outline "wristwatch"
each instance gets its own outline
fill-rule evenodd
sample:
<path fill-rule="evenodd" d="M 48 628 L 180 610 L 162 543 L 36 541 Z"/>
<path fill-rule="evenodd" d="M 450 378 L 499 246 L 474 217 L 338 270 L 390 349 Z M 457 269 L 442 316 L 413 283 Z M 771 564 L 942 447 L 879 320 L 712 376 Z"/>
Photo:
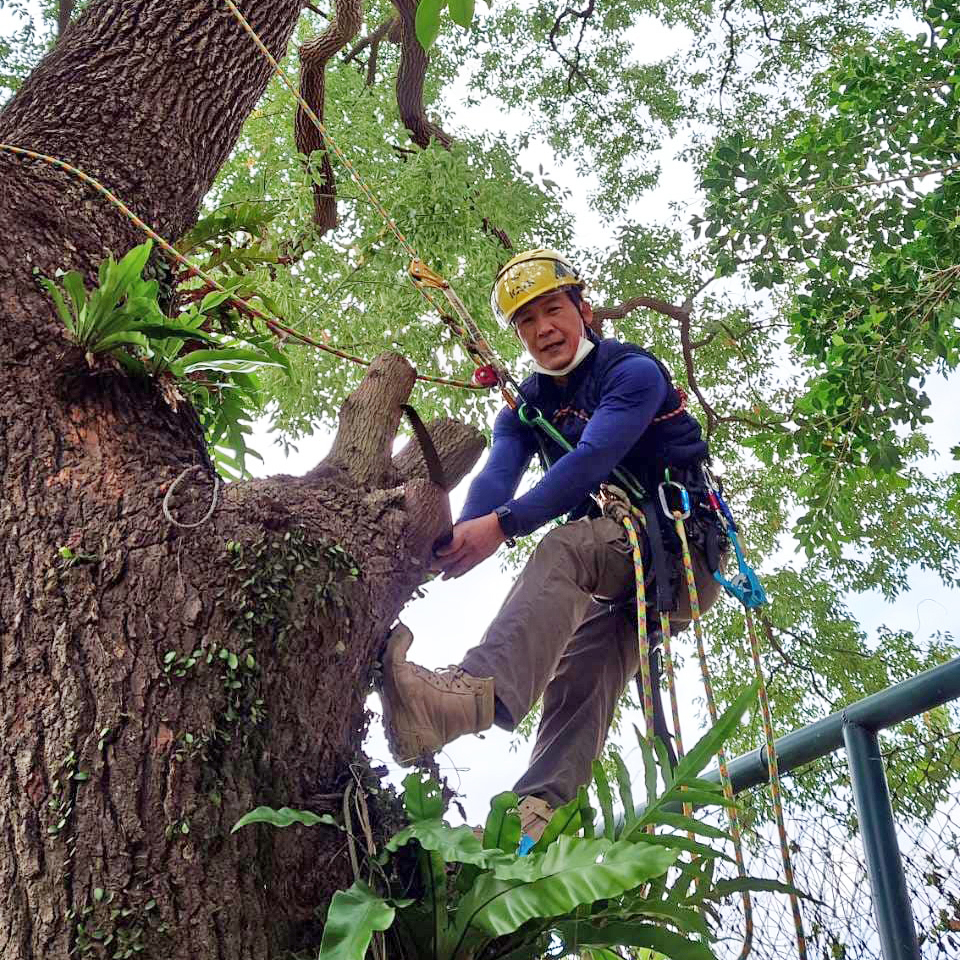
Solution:
<path fill-rule="evenodd" d="M 505 506 L 500 506 L 494 511 L 501 529 L 505 537 L 505 543 L 510 547 L 516 546 L 515 537 L 517 532 L 516 520 L 511 510 Z"/>

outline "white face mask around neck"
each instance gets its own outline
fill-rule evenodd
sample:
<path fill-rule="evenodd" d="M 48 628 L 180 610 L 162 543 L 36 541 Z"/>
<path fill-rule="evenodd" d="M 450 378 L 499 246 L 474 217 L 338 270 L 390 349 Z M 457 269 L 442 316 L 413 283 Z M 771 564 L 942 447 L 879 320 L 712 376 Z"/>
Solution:
<path fill-rule="evenodd" d="M 541 374 L 553 377 L 558 377 L 565 376 L 574 370 L 589 354 L 595 346 L 593 341 L 581 335 L 576 353 L 570 362 L 565 366 L 559 369 L 547 369 L 534 360 L 532 365 L 535 372 Z"/>

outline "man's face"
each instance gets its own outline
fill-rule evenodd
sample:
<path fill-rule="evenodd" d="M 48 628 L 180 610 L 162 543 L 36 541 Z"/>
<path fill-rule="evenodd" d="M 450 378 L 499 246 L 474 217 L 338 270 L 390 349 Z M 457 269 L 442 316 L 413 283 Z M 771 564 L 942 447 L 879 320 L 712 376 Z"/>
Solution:
<path fill-rule="evenodd" d="M 567 293 L 561 290 L 538 297 L 518 310 L 513 322 L 519 336 L 530 355 L 543 367 L 550 370 L 561 369 L 572 361 L 578 348 L 585 322 L 589 323 L 592 318 L 592 310 L 586 301 L 581 303 L 581 313 L 575 306 Z"/>

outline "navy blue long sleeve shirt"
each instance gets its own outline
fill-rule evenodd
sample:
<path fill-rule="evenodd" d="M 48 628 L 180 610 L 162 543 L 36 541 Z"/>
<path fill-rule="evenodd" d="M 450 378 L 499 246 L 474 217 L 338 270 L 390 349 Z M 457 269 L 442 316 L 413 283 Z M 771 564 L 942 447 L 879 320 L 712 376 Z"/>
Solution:
<path fill-rule="evenodd" d="M 628 356 L 608 369 L 600 384 L 600 400 L 574 449 L 557 460 L 534 487 L 518 498 L 512 500 L 521 479 L 538 447 L 533 428 L 523 425 L 515 411 L 507 407 L 499 413 L 494 425 L 492 448 L 484 468 L 471 484 L 460 522 L 482 516 L 504 505 L 511 509 L 519 535 L 531 533 L 545 523 L 574 509 L 609 476 L 650 425 L 667 394 L 667 382 L 656 363 L 645 356 Z"/>

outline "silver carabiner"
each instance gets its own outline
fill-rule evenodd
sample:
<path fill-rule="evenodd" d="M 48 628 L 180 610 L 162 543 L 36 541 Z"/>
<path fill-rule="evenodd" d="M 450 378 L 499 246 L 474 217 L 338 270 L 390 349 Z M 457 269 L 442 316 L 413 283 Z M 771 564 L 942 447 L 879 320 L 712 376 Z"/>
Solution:
<path fill-rule="evenodd" d="M 671 510 L 667 501 L 666 490 L 667 487 L 676 488 L 679 492 L 681 506 L 680 519 L 685 520 L 690 516 L 691 509 L 691 505 L 689 493 L 683 485 L 675 481 L 663 481 L 658 488 L 658 494 L 661 507 L 665 515 L 669 519 L 676 519 L 675 512 Z"/>

